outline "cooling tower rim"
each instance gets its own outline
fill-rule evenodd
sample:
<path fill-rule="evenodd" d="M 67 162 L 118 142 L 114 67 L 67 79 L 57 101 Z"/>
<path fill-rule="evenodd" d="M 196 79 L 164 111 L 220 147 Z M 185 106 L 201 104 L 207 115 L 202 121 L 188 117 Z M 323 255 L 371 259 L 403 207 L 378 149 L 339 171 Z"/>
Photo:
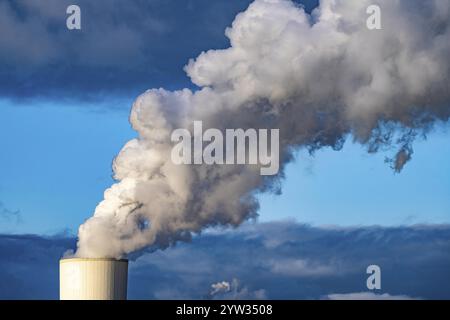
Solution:
<path fill-rule="evenodd" d="M 105 258 L 62 258 L 61 260 L 60 258 L 60 263 L 70 262 L 74 262 L 79 261 L 79 262 L 84 261 L 104 261 L 121 262 L 128 263 L 128 261 L 127 259 L 123 259 Z"/>

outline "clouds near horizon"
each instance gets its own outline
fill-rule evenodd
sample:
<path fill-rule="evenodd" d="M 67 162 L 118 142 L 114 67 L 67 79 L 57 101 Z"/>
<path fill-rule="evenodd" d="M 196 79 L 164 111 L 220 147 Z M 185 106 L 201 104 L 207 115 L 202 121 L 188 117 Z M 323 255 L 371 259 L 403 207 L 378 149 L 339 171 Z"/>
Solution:
<path fill-rule="evenodd" d="M 241 299 L 378 299 L 410 298 L 433 299 L 450 299 L 450 287 L 447 283 L 450 267 L 450 225 L 441 225 L 393 227 L 318 228 L 290 222 L 247 224 L 237 229 L 227 230 L 212 229 L 195 238 L 191 243 L 180 243 L 168 249 L 145 254 L 129 265 L 129 299 Z M 58 299 L 58 261 L 66 250 L 75 247 L 75 239 L 66 236 L 44 237 L 28 235 L 0 235 L 0 299 Z M 366 287 L 366 267 L 371 264 L 379 264 L 382 274 L 382 289 L 370 293 Z M 211 296 L 212 284 L 229 282 L 229 288 Z"/>

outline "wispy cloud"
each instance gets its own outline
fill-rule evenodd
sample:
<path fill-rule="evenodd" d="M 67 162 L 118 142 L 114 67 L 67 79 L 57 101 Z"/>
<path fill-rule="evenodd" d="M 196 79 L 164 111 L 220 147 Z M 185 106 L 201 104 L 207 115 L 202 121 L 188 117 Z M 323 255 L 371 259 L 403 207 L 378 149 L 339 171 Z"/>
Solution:
<path fill-rule="evenodd" d="M 387 293 L 378 294 L 371 292 L 356 292 L 353 293 L 330 294 L 324 297 L 324 299 L 331 300 L 417 300 L 420 298 L 415 298 L 405 295 L 391 295 Z"/>
<path fill-rule="evenodd" d="M 279 260 L 273 260 L 269 263 L 272 273 L 295 277 L 302 277 L 321 276 L 326 275 L 337 274 L 338 270 L 331 265 L 323 265 L 319 263 L 305 259 L 283 259 Z"/>

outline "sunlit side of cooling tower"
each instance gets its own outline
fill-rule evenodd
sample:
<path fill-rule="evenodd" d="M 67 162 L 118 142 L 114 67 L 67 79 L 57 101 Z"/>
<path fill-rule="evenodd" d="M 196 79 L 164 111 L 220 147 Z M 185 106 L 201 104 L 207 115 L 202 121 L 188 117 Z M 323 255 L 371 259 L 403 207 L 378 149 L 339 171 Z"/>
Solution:
<path fill-rule="evenodd" d="M 128 260 L 102 259 L 104 258 L 94 259 L 73 258 L 69 259 L 64 259 L 60 260 L 60 300 L 125 300 L 127 297 L 127 284 L 128 264 Z"/>

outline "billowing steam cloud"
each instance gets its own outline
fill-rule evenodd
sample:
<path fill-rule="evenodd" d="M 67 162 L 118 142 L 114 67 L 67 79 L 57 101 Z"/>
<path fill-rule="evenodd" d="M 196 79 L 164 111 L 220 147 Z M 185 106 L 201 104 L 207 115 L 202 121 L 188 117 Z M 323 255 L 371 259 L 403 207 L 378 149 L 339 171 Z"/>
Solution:
<path fill-rule="evenodd" d="M 145 247 L 163 248 L 178 240 L 188 239 L 192 233 L 213 225 L 238 225 L 246 219 L 256 216 L 258 208 L 256 192 L 278 191 L 282 173 L 277 176 L 260 176 L 258 165 L 174 165 L 171 160 L 171 132 L 177 128 L 191 128 L 194 120 L 202 120 L 204 127 L 220 128 L 280 128 L 280 169 L 292 158 L 293 149 L 305 148 L 311 151 L 323 147 L 341 148 L 345 139 L 352 138 L 374 152 L 384 147 L 397 147 L 390 165 L 398 172 L 412 156 L 412 142 L 416 136 L 426 134 L 436 122 L 446 122 L 450 114 L 449 74 L 450 70 L 450 17 L 448 0 L 377 0 L 382 12 L 382 30 L 369 30 L 366 26 L 366 8 L 374 1 L 364 0 L 322 0 L 320 6 L 310 15 L 293 2 L 284 0 L 256 0 L 246 11 L 238 15 L 226 34 L 231 42 L 230 48 L 205 52 L 187 65 L 185 70 L 200 89 L 194 92 L 187 89 L 172 92 L 161 89 L 149 90 L 136 99 L 129 120 L 140 137 L 128 142 L 114 161 L 113 167 L 117 183 L 107 190 L 94 215 L 80 227 L 77 257 L 120 257 Z"/>

